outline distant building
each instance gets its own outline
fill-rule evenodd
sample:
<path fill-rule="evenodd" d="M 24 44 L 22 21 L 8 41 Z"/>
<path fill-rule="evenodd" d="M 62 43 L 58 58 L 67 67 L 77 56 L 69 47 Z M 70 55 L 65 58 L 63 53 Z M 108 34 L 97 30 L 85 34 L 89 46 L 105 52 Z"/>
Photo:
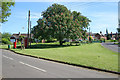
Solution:
<path fill-rule="evenodd" d="M 98 39 L 105 38 L 103 39 L 107 40 L 106 34 L 103 35 L 102 32 L 98 33 L 94 33 L 90 32 L 90 33 L 86 33 L 89 35 L 90 34 L 90 36 L 91 36 L 93 40 L 95 39 L 100 40 Z M 118 32 L 114 33 L 110 32 L 112 33 L 107 33 L 110 34 L 111 38 L 112 39 L 113 39 L 117 40 L 118 38 L 118 33 L 116 33 Z M 88 35 L 88 38 L 86 39 L 89 39 L 89 37 Z"/>
<path fill-rule="evenodd" d="M 19 40 L 19 36 L 23 35 L 21 36 L 27 37 L 28 34 L 22 33 L 22 34 L 19 32 L 18 34 L 14 34 L 11 36 L 13 36 L 18 40 Z M 33 38 L 33 34 L 31 34 L 31 38 Z M 30 34 L 29 35 L 30 37 Z"/>
<path fill-rule="evenodd" d="M 118 41 L 118 33 L 117 32 L 115 33 L 110 32 L 112 33 L 108 33 L 113 41 L 114 37 L 116 41 L 117 39 Z M 107 36 L 107 34 L 104 35 Z"/>
<path fill-rule="evenodd" d="M 102 36 L 98 33 L 93 33 L 91 32 L 86 34 L 90 34 L 90 35 L 94 41 L 94 39 L 95 39 L 99 40 L 101 37 Z M 88 38 L 89 40 L 89 35 Z"/>

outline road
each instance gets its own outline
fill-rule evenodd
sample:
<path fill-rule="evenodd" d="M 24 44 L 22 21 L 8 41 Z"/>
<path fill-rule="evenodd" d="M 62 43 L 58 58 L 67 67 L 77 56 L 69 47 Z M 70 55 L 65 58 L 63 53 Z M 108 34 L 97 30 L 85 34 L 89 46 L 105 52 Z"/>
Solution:
<path fill-rule="evenodd" d="M 119 49 L 120 51 L 120 47 L 117 47 L 119 46 L 113 43 L 115 42 L 109 42 L 107 43 L 101 43 L 101 45 L 111 50 L 116 52 L 120 52 Z"/>
<path fill-rule="evenodd" d="M 92 70 L 84 68 L 79 67 L 75 67 L 70 65 L 63 64 L 50 61 L 34 58 L 26 56 L 15 54 L 13 52 L 6 50 L 2 50 L 2 77 L 5 78 L 118 78 L 118 75 L 109 73 Z"/>

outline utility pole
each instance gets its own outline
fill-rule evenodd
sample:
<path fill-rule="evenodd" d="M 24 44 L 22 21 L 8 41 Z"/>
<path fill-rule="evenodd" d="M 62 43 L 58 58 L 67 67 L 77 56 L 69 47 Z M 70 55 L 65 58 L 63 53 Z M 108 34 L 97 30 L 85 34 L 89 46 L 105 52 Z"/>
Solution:
<path fill-rule="evenodd" d="M 30 11 L 29 9 L 28 18 L 28 32 L 27 39 L 28 37 L 27 43 L 27 47 L 29 47 L 29 30 L 30 18 Z"/>
<path fill-rule="evenodd" d="M 31 20 L 30 22 L 30 48 L 31 46 Z"/>

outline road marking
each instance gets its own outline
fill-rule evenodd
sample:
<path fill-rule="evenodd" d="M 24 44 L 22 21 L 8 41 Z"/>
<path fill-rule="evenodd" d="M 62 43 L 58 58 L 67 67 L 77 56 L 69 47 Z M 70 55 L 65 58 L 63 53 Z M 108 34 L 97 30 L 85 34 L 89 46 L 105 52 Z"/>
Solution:
<path fill-rule="evenodd" d="M 38 68 L 34 66 L 27 64 L 23 62 L 20 61 L 18 62 L 27 66 L 31 67 L 40 71 L 47 72 L 46 70 Z"/>
<path fill-rule="evenodd" d="M 2 56 L 11 60 L 15 60 L 13 58 L 5 56 L 5 55 Z"/>

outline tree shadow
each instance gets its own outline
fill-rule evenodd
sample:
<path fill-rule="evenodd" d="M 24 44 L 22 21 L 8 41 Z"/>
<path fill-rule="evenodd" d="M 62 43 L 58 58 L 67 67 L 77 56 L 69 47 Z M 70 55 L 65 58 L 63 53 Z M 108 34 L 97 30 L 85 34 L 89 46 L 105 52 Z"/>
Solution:
<path fill-rule="evenodd" d="M 40 49 L 53 48 L 61 48 L 62 46 L 62 48 L 71 46 L 69 45 L 65 45 L 53 44 L 36 44 L 32 45 L 25 49 Z M 21 48 L 21 46 L 16 47 L 19 48 Z"/>

